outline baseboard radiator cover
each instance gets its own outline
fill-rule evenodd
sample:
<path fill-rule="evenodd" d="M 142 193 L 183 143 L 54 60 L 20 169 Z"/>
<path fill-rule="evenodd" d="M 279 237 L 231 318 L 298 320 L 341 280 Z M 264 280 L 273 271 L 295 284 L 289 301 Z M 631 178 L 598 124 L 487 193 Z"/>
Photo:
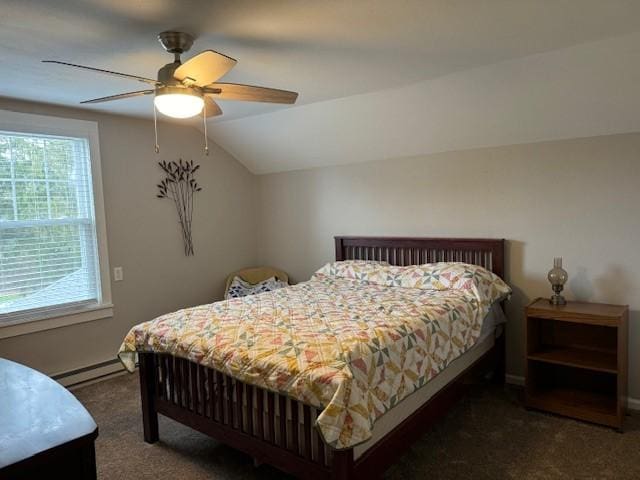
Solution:
<path fill-rule="evenodd" d="M 51 378 L 55 380 L 64 386 L 71 389 L 111 378 L 126 372 L 119 359 L 115 358 L 105 361 L 79 368 L 51 375 Z"/>

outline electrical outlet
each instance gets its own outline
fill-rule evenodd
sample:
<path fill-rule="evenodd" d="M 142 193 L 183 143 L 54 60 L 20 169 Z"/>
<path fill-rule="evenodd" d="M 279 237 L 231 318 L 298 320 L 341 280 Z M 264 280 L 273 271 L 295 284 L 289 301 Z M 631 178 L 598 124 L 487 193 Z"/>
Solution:
<path fill-rule="evenodd" d="M 113 270 L 114 277 L 114 281 L 122 281 L 123 279 L 123 267 L 115 267 Z"/>

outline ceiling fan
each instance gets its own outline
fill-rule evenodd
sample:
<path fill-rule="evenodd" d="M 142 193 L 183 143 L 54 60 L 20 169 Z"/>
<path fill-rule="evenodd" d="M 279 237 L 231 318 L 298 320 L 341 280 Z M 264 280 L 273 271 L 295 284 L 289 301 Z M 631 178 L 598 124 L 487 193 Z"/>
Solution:
<path fill-rule="evenodd" d="M 221 115 L 222 111 L 214 99 L 250 101 L 289 104 L 294 104 L 298 96 L 297 92 L 240 84 L 216 82 L 236 65 L 236 60 L 223 54 L 208 49 L 182 63 L 180 56 L 191 48 L 195 38 L 188 33 L 167 31 L 158 34 L 158 39 L 167 52 L 174 54 L 174 61 L 165 65 L 159 69 L 156 80 L 148 78 L 54 60 L 43 60 L 43 62 L 68 66 L 138 81 L 154 87 L 152 88 L 82 101 L 81 104 L 92 104 L 154 94 L 154 118 L 156 109 L 165 115 L 175 118 L 188 118 L 203 113 L 203 118 Z M 206 120 L 204 124 L 206 137 Z"/>
<path fill-rule="evenodd" d="M 84 104 L 100 103 L 145 95 L 155 94 L 154 103 L 161 113 L 176 118 L 187 118 L 199 114 L 204 108 L 207 116 L 215 116 L 223 113 L 213 99 L 251 101 L 290 104 L 295 103 L 298 94 L 294 92 L 262 87 L 229 83 L 219 83 L 215 81 L 231 70 L 238 61 L 213 50 L 205 50 L 182 64 L 180 56 L 191 48 L 195 39 L 188 33 L 167 31 L 159 34 L 158 39 L 167 52 L 174 54 L 174 61 L 165 65 L 158 71 L 157 80 L 148 78 L 53 60 L 43 60 L 44 63 L 51 63 L 69 66 L 134 80 L 152 85 L 154 88 L 93 99 L 80 102 Z"/>

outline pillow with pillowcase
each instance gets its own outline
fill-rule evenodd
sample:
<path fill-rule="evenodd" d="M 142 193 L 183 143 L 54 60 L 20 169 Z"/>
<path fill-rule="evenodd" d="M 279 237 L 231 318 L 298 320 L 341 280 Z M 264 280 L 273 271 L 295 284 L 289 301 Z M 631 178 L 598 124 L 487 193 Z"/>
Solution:
<path fill-rule="evenodd" d="M 288 286 L 288 283 L 277 279 L 276 277 L 271 277 L 256 284 L 252 284 L 243 280 L 243 279 L 237 276 L 233 278 L 233 279 L 228 291 L 226 298 L 237 298 L 271 291 Z"/>
<path fill-rule="evenodd" d="M 344 260 L 342 261 L 334 261 L 326 264 L 315 272 L 314 276 L 319 275 L 341 277 L 357 279 L 361 279 L 375 272 L 377 272 L 383 267 L 392 267 L 387 261 L 371 260 Z"/>
<path fill-rule="evenodd" d="M 481 304 L 489 305 L 503 300 L 511 295 L 511 289 L 504 281 L 494 274 L 481 266 L 459 262 L 443 262 L 417 265 L 395 266 L 366 263 L 358 263 L 334 262 L 328 264 L 316 271 L 313 277 L 336 277 L 361 281 L 389 287 L 415 288 L 426 290 L 462 290 L 472 294 L 479 300 Z"/>

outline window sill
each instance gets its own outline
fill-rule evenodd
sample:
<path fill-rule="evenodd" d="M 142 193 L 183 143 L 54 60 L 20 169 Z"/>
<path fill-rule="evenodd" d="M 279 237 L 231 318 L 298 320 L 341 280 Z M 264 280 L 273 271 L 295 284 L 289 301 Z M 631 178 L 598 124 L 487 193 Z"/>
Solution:
<path fill-rule="evenodd" d="M 0 322 L 0 339 L 13 337 L 57 328 L 113 317 L 113 305 L 109 303 L 103 304 L 78 307 L 71 309 L 67 309 L 61 308 L 60 310 L 37 314 L 27 319 L 16 318 L 15 320 L 8 320 L 7 324 L 3 325 Z"/>

